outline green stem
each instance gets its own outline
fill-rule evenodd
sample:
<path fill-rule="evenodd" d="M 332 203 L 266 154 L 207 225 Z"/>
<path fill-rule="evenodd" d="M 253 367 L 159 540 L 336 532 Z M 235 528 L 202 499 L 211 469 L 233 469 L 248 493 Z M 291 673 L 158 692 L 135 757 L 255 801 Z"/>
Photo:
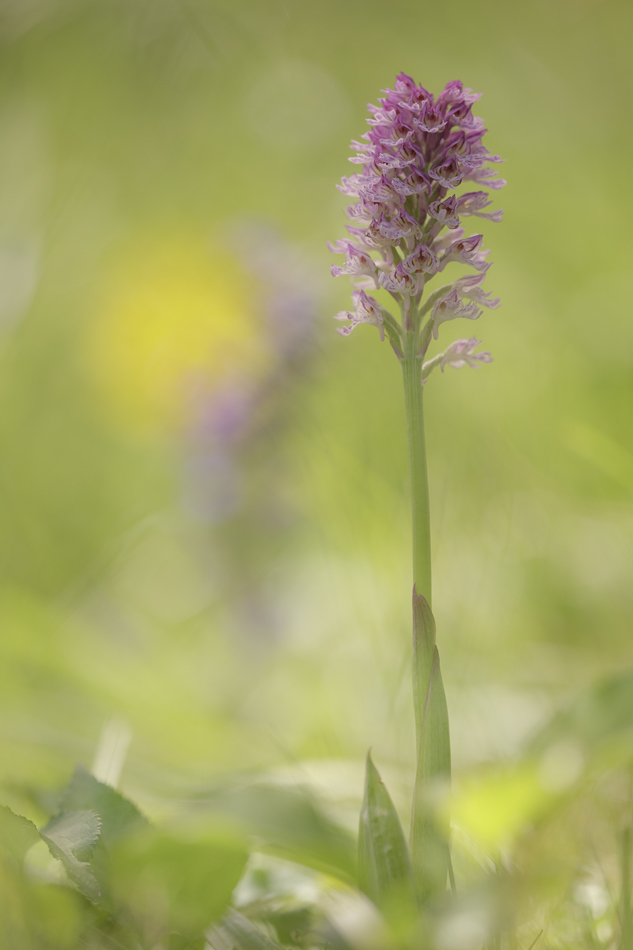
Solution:
<path fill-rule="evenodd" d="M 450 781 L 450 744 L 448 714 L 435 637 L 435 625 L 431 609 L 431 556 L 429 499 L 423 411 L 423 390 L 421 376 L 419 313 L 405 314 L 403 371 L 410 465 L 413 548 L 413 691 L 417 746 L 416 775 L 412 811 L 410 845 L 416 892 L 421 905 L 444 894 L 450 865 L 450 858 L 446 831 L 433 803 L 434 786 Z"/>
<path fill-rule="evenodd" d="M 417 332 L 410 330 L 405 333 L 405 347 L 402 365 L 405 396 L 411 489 L 412 528 L 413 552 L 413 579 L 418 595 L 423 595 L 431 607 L 431 560 L 429 499 L 423 409 L 423 389 L 421 383 L 421 364 L 417 356 Z"/>

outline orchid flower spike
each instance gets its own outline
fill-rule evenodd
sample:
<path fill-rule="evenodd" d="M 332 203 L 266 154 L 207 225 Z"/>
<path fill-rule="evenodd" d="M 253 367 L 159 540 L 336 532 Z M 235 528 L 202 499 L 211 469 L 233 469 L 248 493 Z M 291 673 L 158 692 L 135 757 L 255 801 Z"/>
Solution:
<path fill-rule="evenodd" d="M 335 319 L 351 321 L 338 332 L 347 337 L 360 322 L 374 325 L 383 340 L 386 334 L 399 360 L 411 352 L 421 361 L 443 323 L 457 318 L 478 319 L 483 307 L 494 310 L 501 302 L 481 287 L 490 265 L 481 234 L 466 235 L 462 223 L 469 218 L 497 222 L 503 218 L 501 209 L 489 210 L 492 200 L 488 191 L 463 189 L 465 182 L 494 192 L 505 184 L 493 167 L 502 159 L 484 147 L 485 123 L 471 112 L 480 95 L 452 80 L 437 97 L 403 73 L 397 76 L 393 89 L 386 89 L 376 105 L 369 105 L 368 131 L 351 145 L 356 173 L 343 178 L 338 190 L 354 200 L 347 210 L 349 237 L 328 246 L 333 253 L 344 255 L 344 264 L 331 266 L 333 276 L 348 276 L 356 288 L 352 295 L 354 311 L 341 311 Z M 473 340 L 460 340 L 429 362 L 434 365 L 477 366 L 492 359 L 488 353 L 475 354 Z M 471 271 L 423 299 L 430 281 L 452 264 L 465 265 Z M 382 305 L 382 296 L 386 302 L 390 297 L 400 311 L 397 317 Z M 378 293 L 378 299 L 367 295 L 366 290 Z"/>

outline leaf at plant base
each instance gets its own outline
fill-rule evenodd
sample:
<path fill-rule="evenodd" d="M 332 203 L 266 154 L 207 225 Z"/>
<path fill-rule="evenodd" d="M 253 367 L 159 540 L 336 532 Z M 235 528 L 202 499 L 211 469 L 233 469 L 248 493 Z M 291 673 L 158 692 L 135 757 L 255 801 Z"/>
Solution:
<path fill-rule="evenodd" d="M 421 764 L 425 775 L 431 778 L 436 776 L 449 777 L 451 769 L 448 716 L 436 642 L 436 627 L 433 615 L 426 599 L 417 593 L 414 586 L 413 595 L 413 688 L 418 760 L 422 749 L 424 753 Z"/>
<path fill-rule="evenodd" d="M 9 867 L 9 861 L 0 860 L 0 947 L 9 950 L 27 950 L 31 950 L 32 942 L 30 938 L 28 910 L 25 899 L 25 891 L 29 881 L 15 873 L 15 868 Z"/>
<path fill-rule="evenodd" d="M 147 821 L 135 805 L 110 786 L 98 780 L 82 766 L 77 766 L 72 779 L 62 798 L 60 809 L 61 813 L 83 810 L 93 810 L 98 814 L 101 822 L 101 842 L 107 846 L 123 834 L 136 828 L 146 825 Z"/>
<path fill-rule="evenodd" d="M 355 842 L 352 835 L 329 817 L 309 790 L 300 786 L 290 787 L 258 782 L 224 787 L 213 793 L 207 800 L 208 805 L 218 814 L 229 816 L 240 823 L 248 833 L 259 838 L 258 849 L 326 873 L 348 883 L 353 883 L 356 878 Z"/>
<path fill-rule="evenodd" d="M 602 680 L 583 691 L 556 713 L 533 737 L 526 749 L 527 754 L 540 756 L 552 746 L 561 743 L 575 743 L 586 756 L 607 749 L 617 754 L 619 748 L 628 758 L 633 730 L 633 671 L 628 670 Z"/>
<path fill-rule="evenodd" d="M 39 833 L 35 825 L 27 819 L 14 813 L 6 806 L 0 806 L 0 852 L 6 858 L 10 859 L 21 868 L 26 854 L 30 847 L 39 841 Z"/>
<path fill-rule="evenodd" d="M 428 603 L 423 596 L 418 596 L 414 586 L 413 595 L 413 685 L 417 749 L 416 775 L 411 828 L 411 853 L 417 893 L 422 901 L 445 891 L 449 858 L 447 834 L 442 830 L 433 798 L 442 785 L 447 785 L 450 779 L 451 765 L 448 713 L 437 648 L 435 642 L 435 622 Z"/>
<path fill-rule="evenodd" d="M 413 880 L 411 863 L 407 845 L 400 821 L 388 792 L 368 752 L 366 764 L 366 775 L 364 799 L 360 815 L 358 853 L 358 872 L 359 886 L 383 912 L 393 906 L 395 901 L 403 899 L 413 901 Z"/>
<path fill-rule="evenodd" d="M 92 854 L 100 832 L 100 817 L 91 809 L 59 814 L 49 822 L 39 833 L 46 843 L 52 855 L 62 863 L 69 877 L 90 900 L 97 901 L 100 895 L 100 888 L 88 862 Z"/>
<path fill-rule="evenodd" d="M 139 925 L 151 920 L 152 928 L 162 929 L 166 933 L 176 931 L 186 937 L 197 937 L 224 914 L 235 888 L 243 873 L 248 855 L 245 839 L 228 828 L 198 828 L 194 830 L 165 832 L 146 827 L 120 839 L 111 852 L 111 886 L 114 899 L 128 908 Z"/>
<path fill-rule="evenodd" d="M 78 894 L 67 886 L 55 884 L 38 884 L 30 891 L 30 907 L 38 939 L 37 948 L 55 948 L 55 950 L 74 950 L 78 947 L 82 928 L 82 904 Z"/>
<path fill-rule="evenodd" d="M 234 909 L 229 909 L 218 925 L 207 934 L 207 941 L 214 950 L 280 950 L 279 945 L 271 939 L 245 916 Z"/>
<path fill-rule="evenodd" d="M 193 938 L 186 937 L 174 932 L 169 935 L 167 946 L 167 950 L 207 950 L 208 946 L 205 935 L 199 937 Z"/>

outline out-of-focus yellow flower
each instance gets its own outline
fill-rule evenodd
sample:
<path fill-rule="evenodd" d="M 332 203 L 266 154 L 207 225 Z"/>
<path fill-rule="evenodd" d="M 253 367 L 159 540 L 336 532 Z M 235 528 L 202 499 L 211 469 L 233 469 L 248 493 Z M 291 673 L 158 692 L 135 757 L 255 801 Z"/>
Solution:
<path fill-rule="evenodd" d="M 493 852 L 501 848 L 510 847 L 522 830 L 552 803 L 552 795 L 543 785 L 538 769 L 534 763 L 527 762 L 517 765 L 501 765 L 493 768 L 485 774 L 462 783 L 453 795 L 449 807 L 452 819 L 460 829 L 468 834 L 483 847 Z"/>
<path fill-rule="evenodd" d="M 117 420 L 135 433 L 155 433 L 179 428 L 187 418 L 188 407 L 195 396 L 215 389 L 230 379 L 258 380 L 272 368 L 274 355 L 258 313 L 254 280 L 227 251 L 210 249 L 204 240 L 183 236 L 141 242 L 127 251 L 112 268 L 88 340 L 88 360 L 91 371 Z"/>

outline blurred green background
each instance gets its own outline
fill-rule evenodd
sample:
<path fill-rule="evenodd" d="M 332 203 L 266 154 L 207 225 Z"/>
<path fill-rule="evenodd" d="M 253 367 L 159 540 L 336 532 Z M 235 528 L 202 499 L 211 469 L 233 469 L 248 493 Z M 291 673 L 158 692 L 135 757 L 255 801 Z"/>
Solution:
<path fill-rule="evenodd" d="M 47 811 L 42 791 L 63 785 L 77 760 L 107 776 L 108 743 L 128 748 L 120 786 L 152 814 L 233 770 L 303 774 L 354 816 L 367 746 L 404 796 L 413 759 L 408 659 L 410 579 L 406 448 L 399 367 L 390 350 L 364 327 L 346 341 L 335 334 L 331 314 L 348 305 L 350 285 L 329 279 L 326 243 L 343 235 L 345 199 L 334 186 L 348 170 L 348 141 L 365 131 L 365 107 L 402 69 L 436 92 L 453 77 L 482 92 L 488 148 L 505 156 L 504 224 L 484 228 L 494 265 L 487 282 L 504 306 L 452 335 L 479 335 L 496 360 L 481 372 L 447 372 L 427 385 L 427 408 L 435 561 L 435 608 L 451 717 L 457 778 L 514 754 L 562 702 L 631 663 L 633 536 L 633 325 L 630 314 L 631 5 L 610 0 L 454 3 L 256 0 L 2 0 L 0 7 L 0 778 L 3 802 L 36 818 Z"/>

